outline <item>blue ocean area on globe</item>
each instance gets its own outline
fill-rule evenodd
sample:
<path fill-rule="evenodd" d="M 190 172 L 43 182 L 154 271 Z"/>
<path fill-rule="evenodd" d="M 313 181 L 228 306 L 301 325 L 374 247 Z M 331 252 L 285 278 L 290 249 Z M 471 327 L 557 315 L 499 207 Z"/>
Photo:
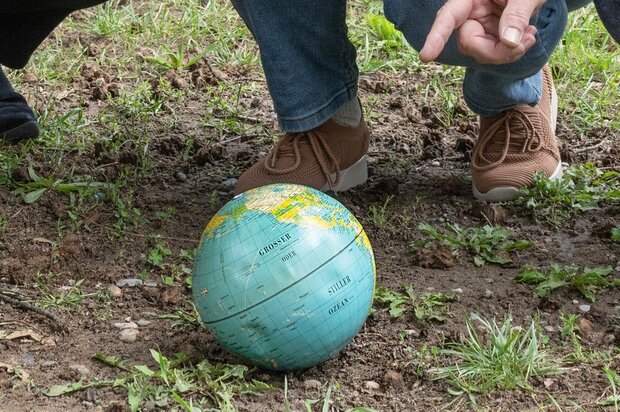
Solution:
<path fill-rule="evenodd" d="M 193 275 L 193 298 L 203 323 L 224 347 L 264 368 L 278 370 L 305 369 L 333 357 L 353 339 L 364 323 L 371 308 L 375 284 L 375 264 L 371 245 L 361 225 L 349 210 L 333 198 L 319 191 L 303 186 L 288 184 L 278 184 L 253 189 L 234 198 L 214 216 L 204 231 L 196 258 Z"/>

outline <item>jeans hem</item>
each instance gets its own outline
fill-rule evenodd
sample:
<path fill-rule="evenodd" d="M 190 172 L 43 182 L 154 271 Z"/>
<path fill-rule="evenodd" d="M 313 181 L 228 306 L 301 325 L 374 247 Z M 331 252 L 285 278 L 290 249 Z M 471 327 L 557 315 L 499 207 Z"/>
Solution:
<path fill-rule="evenodd" d="M 316 128 L 328 120 L 346 103 L 356 97 L 357 93 L 357 82 L 352 82 L 345 86 L 346 87 L 334 95 L 329 101 L 312 113 L 300 117 L 290 118 L 285 118 L 278 116 L 278 121 L 281 129 L 285 132 L 295 133 L 307 131 Z"/>

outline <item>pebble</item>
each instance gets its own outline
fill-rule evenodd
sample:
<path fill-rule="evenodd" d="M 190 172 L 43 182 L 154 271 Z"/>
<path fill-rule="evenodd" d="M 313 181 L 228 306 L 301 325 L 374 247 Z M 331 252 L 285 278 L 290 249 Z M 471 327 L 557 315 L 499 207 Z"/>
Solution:
<path fill-rule="evenodd" d="M 455 293 L 461 294 L 463 293 L 463 289 L 461 288 L 457 288 L 450 290 Z"/>
<path fill-rule="evenodd" d="M 85 366 L 86 365 L 78 364 L 73 364 L 69 366 L 69 369 L 77 371 L 80 375 L 82 377 L 86 377 L 90 375 L 90 369 Z"/>
<path fill-rule="evenodd" d="M 367 389 L 376 390 L 380 389 L 380 384 L 374 381 L 366 381 L 365 384 L 365 386 Z"/>
<path fill-rule="evenodd" d="M 413 329 L 408 329 L 403 331 L 407 336 L 411 336 L 415 338 L 419 338 L 421 336 L 420 331 Z"/>
<path fill-rule="evenodd" d="M 232 189 L 237 184 L 238 180 L 239 179 L 233 178 L 229 178 L 231 179 L 228 179 L 221 184 L 223 188 L 228 188 Z"/>
<path fill-rule="evenodd" d="M 402 387 L 404 384 L 403 378 L 402 374 L 396 371 L 390 370 L 388 370 L 384 376 L 384 381 L 385 381 L 387 385 L 389 385 L 397 387 Z"/>
<path fill-rule="evenodd" d="M 44 369 L 50 368 L 56 365 L 57 365 L 57 363 L 56 361 L 52 361 L 48 360 L 41 363 L 41 368 L 46 368 Z"/>
<path fill-rule="evenodd" d="M 153 322 L 152 321 L 141 319 L 139 320 L 137 320 L 136 323 L 139 327 L 144 327 L 149 325 Z"/>
<path fill-rule="evenodd" d="M 97 398 L 97 389 L 93 387 L 86 389 L 86 400 L 89 402 L 96 402 Z"/>
<path fill-rule="evenodd" d="M 438 161 L 433 161 L 431 164 L 431 166 L 435 167 L 439 167 L 440 166 L 440 162 Z"/>
<path fill-rule="evenodd" d="M 175 178 L 180 182 L 185 182 L 187 179 L 187 175 L 184 173 L 179 171 L 179 172 L 176 173 Z"/>
<path fill-rule="evenodd" d="M 23 367 L 24 366 L 31 366 L 35 363 L 35 359 L 33 354 L 31 352 L 27 352 L 23 355 L 22 360 Z"/>
<path fill-rule="evenodd" d="M 145 283 L 144 281 L 144 286 L 147 287 L 156 287 L 158 286 L 157 282 L 151 281 L 146 281 Z"/>
<path fill-rule="evenodd" d="M 312 379 L 307 379 L 309 380 L 304 380 L 303 385 L 305 389 L 314 389 L 319 388 L 322 386 L 320 381 Z"/>
<path fill-rule="evenodd" d="M 582 304 L 583 305 L 579 305 L 579 310 L 584 313 L 588 313 L 590 311 L 591 307 L 590 305 Z"/>
<path fill-rule="evenodd" d="M 571 302 L 575 305 L 578 305 L 579 303 L 579 301 L 575 299 L 576 300 L 574 300 Z"/>
<path fill-rule="evenodd" d="M 486 289 L 484 293 L 484 297 L 486 298 L 490 298 L 494 296 L 494 294 L 491 290 L 487 289 Z"/>
<path fill-rule="evenodd" d="M 117 281 L 116 285 L 120 288 L 133 287 L 141 286 L 145 283 L 140 279 L 134 278 L 130 278 L 128 279 L 122 279 L 118 281 Z"/>
<path fill-rule="evenodd" d="M 545 325 L 543 328 L 546 332 L 551 333 L 555 332 L 555 330 L 553 326 L 549 325 Z"/>
<path fill-rule="evenodd" d="M 593 334 L 594 330 L 592 323 L 588 320 L 584 318 L 581 318 L 578 322 L 577 326 L 579 330 L 583 336 L 589 337 Z"/>
<path fill-rule="evenodd" d="M 127 329 L 138 329 L 138 325 L 134 322 L 121 322 L 119 323 L 114 323 L 114 327 L 115 327 L 122 330 Z"/>
<path fill-rule="evenodd" d="M 122 295 L 122 290 L 117 286 L 115 285 L 111 285 L 107 288 L 108 292 L 112 298 L 120 298 Z"/>
<path fill-rule="evenodd" d="M 136 341 L 139 333 L 137 329 L 122 329 L 119 335 L 119 339 L 124 342 L 131 343 Z"/>

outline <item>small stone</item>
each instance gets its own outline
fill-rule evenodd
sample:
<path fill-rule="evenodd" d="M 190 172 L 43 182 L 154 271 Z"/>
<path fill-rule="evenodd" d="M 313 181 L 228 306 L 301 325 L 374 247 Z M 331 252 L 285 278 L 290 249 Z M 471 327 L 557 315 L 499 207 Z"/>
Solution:
<path fill-rule="evenodd" d="M 549 389 L 555 382 L 555 380 L 547 378 L 548 379 L 544 379 L 543 383 L 544 383 L 545 388 Z"/>
<path fill-rule="evenodd" d="M 124 342 L 131 343 L 136 341 L 139 333 L 137 329 L 122 329 L 119 335 L 119 339 Z"/>
<path fill-rule="evenodd" d="M 23 366 L 31 366 L 35 363 L 35 359 L 33 354 L 30 352 L 26 352 L 22 357 L 22 362 Z"/>
<path fill-rule="evenodd" d="M 549 325 L 545 325 L 543 328 L 547 333 L 551 333 L 555 332 L 555 330 L 553 326 Z"/>
<path fill-rule="evenodd" d="M 305 389 L 314 389 L 319 388 L 322 386 L 320 381 L 312 379 L 307 379 L 309 380 L 304 380 L 303 385 Z"/>
<path fill-rule="evenodd" d="M 487 289 L 486 289 L 484 293 L 484 297 L 487 298 L 491 298 L 495 295 L 494 294 L 491 290 Z"/>
<path fill-rule="evenodd" d="M 56 361 L 52 361 L 48 360 L 49 361 L 43 361 L 41 364 L 41 368 L 47 369 L 51 368 L 56 365 L 57 365 L 57 363 Z"/>
<path fill-rule="evenodd" d="M 114 323 L 114 327 L 115 327 L 122 330 L 127 329 L 138 329 L 138 325 L 134 322 L 121 322 L 119 323 Z"/>
<path fill-rule="evenodd" d="M 184 182 L 187 181 L 187 177 L 185 173 L 178 171 L 175 175 L 176 180 L 180 182 Z"/>
<path fill-rule="evenodd" d="M 463 289 L 461 288 L 457 288 L 450 290 L 455 293 L 461 294 L 463 293 Z"/>
<path fill-rule="evenodd" d="M 591 307 L 590 305 L 583 304 L 578 306 L 580 311 L 584 313 L 586 313 L 590 311 Z"/>
<path fill-rule="evenodd" d="M 82 378 L 87 377 L 91 374 L 90 369 L 85 366 L 86 365 L 77 364 L 73 364 L 69 366 L 69 369 L 74 370 L 78 372 Z"/>
<path fill-rule="evenodd" d="M 116 285 L 120 288 L 127 288 L 141 286 L 145 283 L 140 279 L 134 278 L 130 278 L 128 279 L 124 279 L 117 281 Z"/>
<path fill-rule="evenodd" d="M 489 285 L 490 284 L 494 283 L 494 279 L 490 278 L 487 278 L 486 281 Z"/>
<path fill-rule="evenodd" d="M 136 323 L 139 327 L 143 327 L 148 326 L 152 323 L 152 321 L 141 319 L 139 320 L 137 320 Z"/>
<path fill-rule="evenodd" d="M 571 302 L 575 305 L 578 305 L 579 303 L 579 301 L 575 299 L 576 300 L 574 300 Z"/>
<path fill-rule="evenodd" d="M 590 337 L 594 333 L 594 329 L 592 323 L 588 320 L 584 318 L 581 318 L 578 322 L 577 326 L 580 332 L 583 336 Z"/>
<path fill-rule="evenodd" d="M 421 336 L 420 331 L 413 329 L 409 329 L 402 331 L 408 336 L 412 336 L 410 337 L 418 338 Z"/>
<path fill-rule="evenodd" d="M 223 182 L 222 182 L 221 186 L 224 188 L 231 189 L 237 184 L 238 180 L 239 179 L 234 178 L 230 178 Z"/>
<path fill-rule="evenodd" d="M 86 389 L 86 400 L 89 402 L 96 402 L 97 398 L 97 389 L 93 387 Z"/>
<path fill-rule="evenodd" d="M 107 289 L 111 297 L 116 299 L 121 297 L 122 295 L 122 291 L 119 286 L 114 285 L 110 285 Z"/>
<path fill-rule="evenodd" d="M 365 383 L 365 387 L 368 389 L 372 390 L 376 390 L 380 389 L 380 384 L 374 381 L 366 381 Z"/>
<path fill-rule="evenodd" d="M 402 374 L 396 371 L 390 370 L 388 370 L 384 376 L 384 380 L 387 385 L 397 387 L 402 387 L 404 384 L 404 382 Z"/>
<path fill-rule="evenodd" d="M 145 283 L 144 281 L 144 286 L 147 287 L 156 287 L 158 286 L 157 282 L 153 281 L 146 281 Z"/>
<path fill-rule="evenodd" d="M 439 167 L 440 166 L 440 162 L 438 161 L 433 161 L 431 164 L 431 166 L 435 167 Z"/>
<path fill-rule="evenodd" d="M 616 336 L 613 334 L 606 334 L 604 338 L 604 343 L 608 345 L 615 344 L 616 340 Z"/>

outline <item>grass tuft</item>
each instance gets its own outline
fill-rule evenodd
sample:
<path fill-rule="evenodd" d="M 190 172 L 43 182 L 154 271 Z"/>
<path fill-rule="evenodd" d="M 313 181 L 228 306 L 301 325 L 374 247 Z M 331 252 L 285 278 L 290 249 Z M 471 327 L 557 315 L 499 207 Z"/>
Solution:
<path fill-rule="evenodd" d="M 532 377 L 554 375 L 564 371 L 541 349 L 541 338 L 534 320 L 527 329 L 512 325 L 512 318 L 508 315 L 502 324 L 487 320 L 475 313 L 467 321 L 467 335 L 461 342 L 450 344 L 445 348 L 439 350 L 439 356 L 445 358 L 451 364 L 448 366 L 433 368 L 429 371 L 434 380 L 446 380 L 457 389 L 450 392 L 455 395 L 468 395 L 474 402 L 473 393 L 486 394 L 494 390 L 508 390 L 518 388 L 530 389 L 529 381 Z M 479 323 L 481 331 L 473 322 Z"/>

